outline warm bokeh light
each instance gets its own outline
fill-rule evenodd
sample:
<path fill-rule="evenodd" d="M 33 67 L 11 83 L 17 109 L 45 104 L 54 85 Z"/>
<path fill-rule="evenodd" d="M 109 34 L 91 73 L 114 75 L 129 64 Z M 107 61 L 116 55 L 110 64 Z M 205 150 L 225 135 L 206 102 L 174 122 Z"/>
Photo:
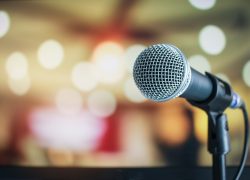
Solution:
<path fill-rule="evenodd" d="M 9 113 L 10 112 L 6 111 L 6 108 L 1 108 L 0 111 L 1 116 L 0 117 L 0 150 L 6 149 L 11 140 L 11 122 L 9 118 L 8 119 Z"/>
<path fill-rule="evenodd" d="M 209 62 L 204 56 L 200 55 L 195 55 L 191 56 L 188 60 L 192 68 L 193 68 L 204 74 L 206 72 L 211 72 L 211 66 Z"/>
<path fill-rule="evenodd" d="M 77 91 L 73 89 L 69 88 L 66 88 L 59 90 L 56 95 L 55 99 L 56 103 L 56 105 L 59 111 L 66 114 L 75 114 L 81 111 L 83 107 L 83 99 L 80 93 Z"/>
<path fill-rule="evenodd" d="M 211 156 L 208 152 L 208 149 L 206 144 L 202 144 L 204 145 L 201 145 L 198 153 L 198 163 L 202 166 L 211 166 L 212 162 L 212 160 Z M 227 160 L 228 162 L 228 157 Z"/>
<path fill-rule="evenodd" d="M 224 32 L 218 27 L 214 25 L 207 25 L 200 31 L 199 38 L 199 43 L 202 49 L 207 53 L 213 55 L 217 55 L 221 53 L 224 49 L 226 45 L 226 38 Z"/>
<path fill-rule="evenodd" d="M 222 73 L 219 73 L 215 74 L 215 75 L 224 81 L 230 84 L 231 83 L 229 78 L 226 74 Z"/>
<path fill-rule="evenodd" d="M 144 102 L 146 99 L 141 93 L 137 87 L 135 83 L 133 78 L 131 77 L 127 79 L 124 85 L 124 93 L 127 98 L 132 102 L 139 103 Z"/>
<path fill-rule="evenodd" d="M 62 46 L 58 41 L 52 39 L 48 39 L 50 40 L 47 40 L 40 45 L 38 52 L 38 56 L 39 62 L 44 68 L 49 69 L 54 69 L 59 66 L 62 62 L 64 57 L 64 50 Z"/>
<path fill-rule="evenodd" d="M 183 110 L 173 106 L 172 108 L 170 107 L 167 109 L 161 109 L 158 113 L 154 120 L 156 123 L 157 132 L 156 132 L 161 139 L 167 144 L 170 146 L 176 146 L 180 145 L 185 142 L 188 138 L 189 134 L 190 136 L 191 125 L 186 114 L 185 114 Z"/>
<path fill-rule="evenodd" d="M 244 65 L 242 73 L 243 79 L 246 85 L 250 87 L 250 61 L 249 61 Z"/>
<path fill-rule="evenodd" d="M 216 2 L 216 0 L 189 0 L 189 1 L 193 7 L 194 7 L 201 10 L 207 10 L 212 8 L 212 6 L 213 8 Z"/>
<path fill-rule="evenodd" d="M 131 74 L 133 70 L 133 66 L 135 61 L 138 56 L 146 47 L 146 46 L 139 44 L 135 44 L 130 46 L 126 49 L 125 54 L 125 59 L 128 71 L 129 71 Z"/>
<path fill-rule="evenodd" d="M 207 142 L 208 128 L 208 119 L 207 114 L 203 111 L 199 109 L 195 108 L 194 111 L 194 132 L 196 137 L 200 142 L 205 144 Z"/>
<path fill-rule="evenodd" d="M 98 83 L 97 71 L 96 70 L 92 63 L 88 62 L 83 62 L 76 64 L 73 69 L 71 76 L 73 84 L 80 90 L 85 92 L 93 90 L 97 85 Z"/>
<path fill-rule="evenodd" d="M 117 102 L 115 97 L 111 92 L 103 90 L 96 90 L 89 95 L 87 102 L 88 107 L 90 111 L 91 112 L 97 116 L 102 117 L 106 117 L 112 115 L 116 109 Z"/>
<path fill-rule="evenodd" d="M 10 27 L 10 18 L 7 12 L 5 11 L 0 10 L 0 38 L 2 38 L 8 31 Z"/>
<path fill-rule="evenodd" d="M 47 154 L 49 159 L 52 164 L 52 165 L 61 166 L 70 166 L 74 165 L 74 154 L 71 150 L 65 149 L 54 149 L 50 148 L 49 150 L 48 148 Z"/>
<path fill-rule="evenodd" d="M 14 52 L 7 58 L 6 65 L 6 69 L 7 73 L 10 78 L 15 80 L 22 79 L 27 75 L 28 71 L 28 62 L 26 57 L 23 53 L 19 52 Z"/>
<path fill-rule="evenodd" d="M 24 95 L 28 92 L 31 87 L 31 82 L 29 77 L 27 76 L 21 79 L 9 79 L 8 82 L 9 87 L 13 94 L 14 93 L 16 95 L 20 96 Z"/>
<path fill-rule="evenodd" d="M 45 148 L 60 149 L 66 149 L 74 151 L 86 151 L 93 150 L 97 147 L 101 137 L 105 131 L 106 125 L 104 120 L 96 117 L 86 111 L 82 111 L 76 115 L 67 115 L 59 113 L 57 110 L 48 108 L 46 109 L 38 109 L 34 111 L 31 115 L 30 127 L 32 131 L 35 135 L 39 144 Z"/>
<path fill-rule="evenodd" d="M 95 49 L 93 55 L 93 61 L 97 69 L 99 81 L 103 83 L 105 83 L 110 84 L 119 82 L 123 77 L 125 72 L 125 63 L 123 57 L 124 59 L 124 51 L 123 47 L 119 44 L 118 44 L 114 42 L 109 41 L 99 44 Z"/>
<path fill-rule="evenodd" d="M 152 120 L 154 120 L 150 115 L 150 113 L 146 113 L 136 108 L 135 111 L 130 111 L 125 112 L 123 117 L 122 119 L 122 123 L 120 127 L 121 139 L 121 147 L 124 153 L 126 153 L 126 160 L 125 158 L 126 164 L 124 165 L 131 166 L 129 162 L 133 162 L 133 167 L 143 166 L 153 164 L 158 160 L 154 155 L 157 150 L 154 145 L 155 141 L 151 141 L 153 137 L 154 138 L 152 133 L 147 133 L 152 130 Z"/>

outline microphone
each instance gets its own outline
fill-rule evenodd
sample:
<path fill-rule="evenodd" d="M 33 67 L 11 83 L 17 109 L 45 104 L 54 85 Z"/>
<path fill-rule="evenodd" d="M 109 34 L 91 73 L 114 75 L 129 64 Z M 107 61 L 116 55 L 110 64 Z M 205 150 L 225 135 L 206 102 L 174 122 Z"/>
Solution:
<path fill-rule="evenodd" d="M 141 52 L 134 63 L 133 72 L 134 81 L 141 92 L 146 98 L 157 102 L 161 102 L 170 100 L 180 96 L 187 99 L 192 104 L 198 106 L 205 106 L 209 104 L 215 106 L 215 109 L 223 110 L 228 107 L 233 108 L 239 108 L 243 102 L 238 94 L 231 90 L 231 87 L 227 83 L 215 76 L 209 73 L 203 74 L 190 67 L 190 66 L 183 53 L 175 46 L 168 44 L 159 44 L 153 45 Z"/>

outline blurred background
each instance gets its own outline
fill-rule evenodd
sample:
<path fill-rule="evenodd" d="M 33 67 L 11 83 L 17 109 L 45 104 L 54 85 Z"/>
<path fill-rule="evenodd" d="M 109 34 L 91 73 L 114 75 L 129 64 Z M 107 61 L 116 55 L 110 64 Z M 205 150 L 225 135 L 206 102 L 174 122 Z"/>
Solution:
<path fill-rule="evenodd" d="M 174 44 L 184 52 L 192 67 L 203 73 L 207 71 L 215 74 L 222 79 L 230 83 L 233 87 L 245 100 L 250 112 L 250 3 L 246 0 L 189 0 L 185 1 L 157 0 L 86 0 L 73 2 L 69 1 L 13 1 L 0 1 L 0 165 L 51 166 L 85 166 L 89 167 L 102 166 L 127 166 L 131 167 L 146 166 L 150 167 L 171 165 L 184 166 L 197 165 L 204 166 L 211 165 L 210 155 L 207 151 L 207 115 L 199 109 L 190 106 L 185 100 L 178 98 L 169 102 L 159 103 L 150 102 L 143 97 L 135 86 L 132 76 L 132 67 L 135 59 L 142 50 L 151 44 L 164 43 Z M 228 115 L 232 149 L 228 157 L 228 165 L 238 165 L 243 143 L 243 118 L 239 110 L 227 110 Z"/>

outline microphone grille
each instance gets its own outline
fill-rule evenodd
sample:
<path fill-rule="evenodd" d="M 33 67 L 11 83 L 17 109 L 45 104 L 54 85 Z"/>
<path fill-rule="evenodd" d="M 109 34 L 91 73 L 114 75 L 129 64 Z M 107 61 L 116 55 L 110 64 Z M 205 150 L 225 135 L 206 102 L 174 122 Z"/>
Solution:
<path fill-rule="evenodd" d="M 159 44 L 157 45 L 153 45 L 144 50 L 137 58 L 134 65 L 133 71 L 133 75 L 135 82 L 137 86 L 145 97 L 154 101 L 158 101 L 159 102 L 168 100 L 176 97 L 181 95 L 185 91 L 189 84 L 191 79 L 191 71 L 189 65 L 184 56 L 179 49 L 174 46 L 166 44 Z"/>

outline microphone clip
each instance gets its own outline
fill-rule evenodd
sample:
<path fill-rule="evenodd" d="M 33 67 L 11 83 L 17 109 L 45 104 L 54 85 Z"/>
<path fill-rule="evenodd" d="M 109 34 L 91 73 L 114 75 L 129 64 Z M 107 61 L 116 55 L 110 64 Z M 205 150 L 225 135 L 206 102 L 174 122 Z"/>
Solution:
<path fill-rule="evenodd" d="M 202 109 L 207 112 L 215 112 L 222 113 L 224 112 L 226 108 L 230 107 L 233 97 L 233 92 L 229 84 L 228 83 L 213 75 L 207 72 L 206 71 L 206 76 L 211 80 L 213 87 L 211 95 L 209 96 L 207 100 L 200 102 L 199 102 L 188 100 L 189 103 L 193 105 Z"/>

